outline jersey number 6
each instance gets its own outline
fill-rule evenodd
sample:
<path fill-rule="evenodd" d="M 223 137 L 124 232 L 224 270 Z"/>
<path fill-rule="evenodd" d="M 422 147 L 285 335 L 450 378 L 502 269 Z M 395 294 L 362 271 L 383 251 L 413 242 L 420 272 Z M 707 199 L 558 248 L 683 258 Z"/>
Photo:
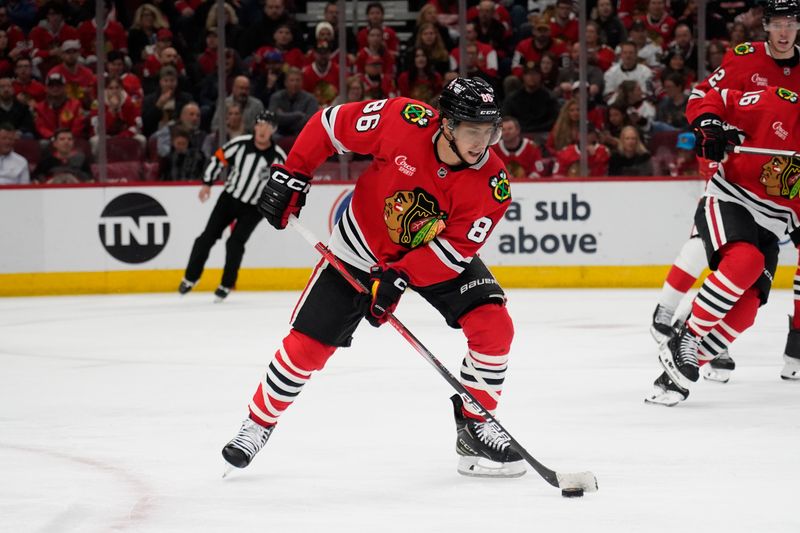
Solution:
<path fill-rule="evenodd" d="M 363 115 L 356 121 L 356 130 L 360 132 L 368 131 L 377 127 L 380 118 L 380 114 L 376 113 L 383 108 L 387 101 L 387 99 L 381 99 L 383 100 L 372 101 L 365 105 L 362 111 Z"/>

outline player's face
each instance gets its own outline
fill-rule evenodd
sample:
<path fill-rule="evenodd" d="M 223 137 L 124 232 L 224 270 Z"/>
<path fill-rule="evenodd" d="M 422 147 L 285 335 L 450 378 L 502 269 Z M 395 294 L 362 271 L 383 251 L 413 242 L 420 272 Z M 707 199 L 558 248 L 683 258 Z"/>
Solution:
<path fill-rule="evenodd" d="M 797 35 L 800 24 L 794 17 L 773 17 L 766 26 L 768 32 L 768 40 L 772 50 L 781 54 L 788 54 L 792 51 Z"/>
<path fill-rule="evenodd" d="M 481 158 L 490 144 L 494 144 L 498 139 L 498 129 L 495 124 L 463 122 L 457 125 L 452 131 L 454 141 L 463 159 L 469 164 L 474 164 Z"/>

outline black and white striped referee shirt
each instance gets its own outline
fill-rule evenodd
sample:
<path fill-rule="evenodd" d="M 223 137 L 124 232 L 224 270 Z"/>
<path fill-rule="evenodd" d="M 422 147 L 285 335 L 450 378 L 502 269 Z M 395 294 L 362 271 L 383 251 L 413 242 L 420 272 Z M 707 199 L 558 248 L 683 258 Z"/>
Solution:
<path fill-rule="evenodd" d="M 233 138 L 216 151 L 203 176 L 203 183 L 210 186 L 219 176 L 224 167 L 228 167 L 228 175 L 223 189 L 241 202 L 255 205 L 270 174 L 270 166 L 275 163 L 285 163 L 287 156 L 283 149 L 273 143 L 267 150 L 259 150 L 254 144 L 253 135 L 249 134 Z"/>

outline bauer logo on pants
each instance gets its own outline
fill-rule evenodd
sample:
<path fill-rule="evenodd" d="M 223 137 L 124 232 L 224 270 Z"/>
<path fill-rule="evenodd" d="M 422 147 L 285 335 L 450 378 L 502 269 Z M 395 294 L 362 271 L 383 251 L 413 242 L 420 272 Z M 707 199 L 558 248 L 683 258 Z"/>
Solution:
<path fill-rule="evenodd" d="M 147 195 L 139 193 L 128 193 L 115 198 L 107 204 L 101 215 L 99 225 L 99 235 L 101 243 L 111 256 L 120 261 L 135 264 L 144 263 L 156 257 L 165 247 L 169 237 L 170 226 L 166 211 L 158 201 Z"/>

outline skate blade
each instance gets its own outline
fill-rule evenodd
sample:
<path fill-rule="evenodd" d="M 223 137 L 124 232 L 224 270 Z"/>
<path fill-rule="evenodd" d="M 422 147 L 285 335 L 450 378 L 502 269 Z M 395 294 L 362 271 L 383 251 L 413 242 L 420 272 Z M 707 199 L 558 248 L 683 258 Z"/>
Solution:
<path fill-rule="evenodd" d="M 224 470 L 222 475 L 222 479 L 224 479 L 228 477 L 235 469 L 236 471 L 236 467 L 225 461 L 224 464 Z"/>
<path fill-rule="evenodd" d="M 730 379 L 731 373 L 729 370 L 715 369 L 711 367 L 708 364 L 703 366 L 701 370 L 704 379 L 713 382 L 723 384 L 728 383 Z"/>
<path fill-rule="evenodd" d="M 644 399 L 645 404 L 660 405 L 668 407 L 672 407 L 685 400 L 680 393 L 673 391 L 656 391 Z"/>
<path fill-rule="evenodd" d="M 664 334 L 659 331 L 653 326 L 651 324 L 650 331 L 651 335 L 656 342 L 660 346 L 664 342 L 672 337 Z"/>
<path fill-rule="evenodd" d="M 469 477 L 492 478 L 517 478 L 523 476 L 526 472 L 525 462 L 522 460 L 510 463 L 501 463 L 482 458 L 471 456 L 462 456 L 459 460 L 458 468 L 457 469 L 459 474 Z"/>
<path fill-rule="evenodd" d="M 791 358 L 788 356 L 784 355 L 785 364 L 782 370 L 780 375 L 783 380 L 791 381 L 795 381 L 800 380 L 800 363 L 798 363 L 796 358 Z"/>

